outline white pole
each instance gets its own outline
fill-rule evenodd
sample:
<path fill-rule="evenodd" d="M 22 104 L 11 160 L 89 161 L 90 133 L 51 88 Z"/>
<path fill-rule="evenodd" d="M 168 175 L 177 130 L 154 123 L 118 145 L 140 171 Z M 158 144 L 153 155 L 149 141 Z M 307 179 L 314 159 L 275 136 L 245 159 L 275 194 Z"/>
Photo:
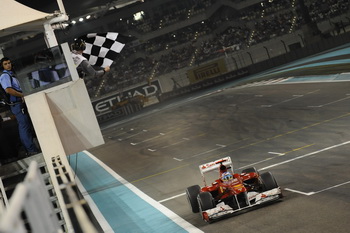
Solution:
<path fill-rule="evenodd" d="M 62 14 L 66 14 L 65 8 L 63 3 L 62 0 L 57 0 L 57 1 L 59 8 L 59 9 Z"/>
<path fill-rule="evenodd" d="M 64 22 L 68 20 L 70 18 L 64 13 L 55 17 L 44 23 L 45 34 L 45 41 L 47 45 L 48 48 L 50 48 L 58 46 L 58 43 L 55 35 L 53 27 L 52 29 L 52 24 Z"/>
<path fill-rule="evenodd" d="M 54 29 L 52 28 L 51 24 L 47 23 L 44 24 L 45 34 L 44 33 L 45 37 L 45 41 L 48 48 L 50 48 L 58 46 L 58 41 L 57 43 L 56 37 L 54 33 Z"/>

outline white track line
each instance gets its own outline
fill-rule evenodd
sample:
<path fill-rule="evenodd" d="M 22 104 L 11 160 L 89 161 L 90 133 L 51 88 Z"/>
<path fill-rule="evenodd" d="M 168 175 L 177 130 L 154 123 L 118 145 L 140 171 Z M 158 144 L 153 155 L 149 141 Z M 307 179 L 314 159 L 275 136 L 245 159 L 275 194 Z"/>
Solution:
<path fill-rule="evenodd" d="M 346 142 L 332 146 L 316 151 L 300 156 L 278 163 L 272 165 L 259 169 L 260 170 L 265 170 L 274 167 L 291 162 L 296 160 L 310 156 L 316 154 L 321 153 L 321 152 L 336 148 L 350 143 L 350 141 L 346 141 Z"/>
<path fill-rule="evenodd" d="M 312 195 L 316 192 L 311 192 L 307 193 L 296 190 L 291 189 L 287 188 L 284 189 L 284 190 L 296 193 L 308 196 Z"/>
<path fill-rule="evenodd" d="M 160 203 L 173 199 L 177 198 L 178 197 L 183 196 L 187 193 L 181 193 L 183 194 L 179 194 L 171 197 L 169 198 L 168 198 L 158 201 Z"/>
<path fill-rule="evenodd" d="M 281 156 L 285 155 L 285 153 L 271 152 L 269 152 L 267 153 Z"/>
<path fill-rule="evenodd" d="M 136 145 L 149 141 L 153 140 L 165 135 L 164 133 L 158 133 L 160 134 L 154 137 L 150 138 L 149 138 L 145 140 L 139 142 L 133 143 L 135 142 L 129 143 L 132 145 Z"/>
<path fill-rule="evenodd" d="M 309 106 L 307 107 L 313 108 L 322 107 L 333 104 L 338 102 L 343 101 L 350 98 L 350 97 L 346 97 L 332 102 L 330 102 L 322 105 L 314 106 Z"/>
<path fill-rule="evenodd" d="M 137 195 L 156 209 L 158 210 L 184 229 L 191 233 L 202 233 L 204 232 L 194 226 L 172 211 L 147 195 L 135 186 L 128 182 L 113 170 L 92 154 L 87 151 L 83 151 L 87 155 L 102 167 L 112 176 L 117 180 L 128 188 Z M 83 197 L 85 197 L 89 196 L 89 194 L 85 194 L 87 195 Z"/>
<path fill-rule="evenodd" d="M 350 141 L 345 141 L 347 142 L 342 143 L 332 146 L 316 151 L 288 160 L 278 163 L 259 169 L 259 171 L 262 170 L 264 170 L 294 161 L 300 159 L 316 154 L 335 148 L 345 145 L 350 143 Z M 307 193 L 291 189 L 288 188 L 284 189 L 292 192 L 294 192 L 305 195 L 311 195 L 324 191 L 346 184 L 350 183 L 350 181 L 343 183 L 335 186 L 315 192 L 313 192 Z M 184 193 L 162 200 L 162 202 L 169 200 L 185 195 L 185 193 Z M 264 162 L 273 158 L 269 158 L 252 164 L 251 165 L 257 164 L 261 162 Z M 247 167 L 249 166 L 245 166 L 243 167 Z"/>
<path fill-rule="evenodd" d="M 198 154 L 196 154 L 190 157 L 191 158 L 192 158 L 205 154 L 218 150 L 226 147 L 226 145 L 223 145 L 217 144 L 215 145 L 219 147 L 217 148 L 216 148 L 202 152 Z"/>
<path fill-rule="evenodd" d="M 314 194 L 321 193 L 321 192 L 329 190 L 335 188 L 348 184 L 350 184 L 350 181 L 349 181 L 336 185 L 332 186 L 318 191 L 314 192 Z"/>
<path fill-rule="evenodd" d="M 332 189 L 348 184 L 350 184 L 350 181 L 348 181 L 346 182 L 332 186 L 321 190 L 315 192 L 311 192 L 307 193 L 301 191 L 295 190 L 289 188 L 285 188 L 284 190 L 297 193 L 300 194 L 309 196 L 312 195 L 316 194 Z"/>

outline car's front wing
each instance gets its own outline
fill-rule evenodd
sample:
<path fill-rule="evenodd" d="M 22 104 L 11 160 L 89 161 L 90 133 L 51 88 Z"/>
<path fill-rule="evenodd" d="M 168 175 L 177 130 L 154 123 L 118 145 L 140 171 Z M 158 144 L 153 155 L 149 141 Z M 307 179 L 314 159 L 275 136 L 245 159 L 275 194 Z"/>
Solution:
<path fill-rule="evenodd" d="M 256 206 L 265 203 L 272 201 L 274 201 L 280 198 L 282 193 L 280 188 L 274 188 L 276 189 L 269 190 L 261 193 L 253 192 L 248 192 L 247 195 L 250 204 L 244 207 L 239 207 L 238 209 L 234 209 L 228 205 L 223 202 L 217 204 L 215 208 L 209 209 L 202 212 L 203 219 L 207 221 L 218 219 L 226 215 L 232 214 L 236 212 Z"/>

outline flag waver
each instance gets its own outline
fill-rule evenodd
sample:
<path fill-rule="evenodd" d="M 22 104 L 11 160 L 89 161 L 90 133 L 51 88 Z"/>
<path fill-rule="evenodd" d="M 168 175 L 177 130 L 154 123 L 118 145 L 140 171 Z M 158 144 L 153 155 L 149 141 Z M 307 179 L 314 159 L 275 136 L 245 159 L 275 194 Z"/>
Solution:
<path fill-rule="evenodd" d="M 124 47 L 126 45 L 118 41 L 117 42 L 118 33 L 114 32 L 108 32 L 106 33 L 91 33 L 87 35 L 84 39 L 86 44 L 86 48 L 83 53 L 83 56 L 87 58 L 87 59 L 91 65 L 103 67 L 110 66 Z"/>

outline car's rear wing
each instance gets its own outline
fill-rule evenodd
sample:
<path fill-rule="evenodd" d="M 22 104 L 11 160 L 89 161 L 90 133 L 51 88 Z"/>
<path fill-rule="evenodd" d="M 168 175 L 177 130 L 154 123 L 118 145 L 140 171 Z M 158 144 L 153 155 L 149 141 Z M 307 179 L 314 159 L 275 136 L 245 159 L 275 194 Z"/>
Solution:
<path fill-rule="evenodd" d="M 210 172 L 208 171 L 218 170 L 221 165 L 222 164 L 228 167 L 231 167 L 232 170 L 232 166 L 231 158 L 229 157 L 224 157 L 226 158 L 222 158 L 215 161 L 200 165 L 199 166 L 200 171 L 203 177 L 204 173 Z"/>

